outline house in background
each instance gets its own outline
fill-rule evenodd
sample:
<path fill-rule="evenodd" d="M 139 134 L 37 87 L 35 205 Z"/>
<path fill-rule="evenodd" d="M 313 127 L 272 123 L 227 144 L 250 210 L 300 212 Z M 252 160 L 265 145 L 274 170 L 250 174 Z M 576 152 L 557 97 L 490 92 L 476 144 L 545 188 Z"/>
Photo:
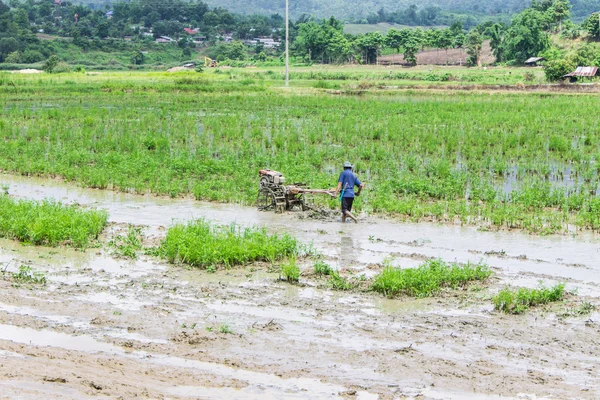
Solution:
<path fill-rule="evenodd" d="M 524 62 L 525 65 L 530 67 L 534 67 L 538 66 L 540 62 L 545 61 L 545 58 L 541 57 L 531 57 Z"/>
<path fill-rule="evenodd" d="M 578 78 L 589 78 L 591 79 L 600 75 L 598 73 L 600 68 L 596 67 L 585 66 L 587 67 L 577 67 L 576 70 L 568 74 L 564 75 L 564 78 L 570 78 L 570 82 L 574 82 L 578 80 Z"/>
<path fill-rule="evenodd" d="M 169 43 L 174 41 L 175 40 L 167 36 L 161 36 L 156 39 L 156 43 Z"/>

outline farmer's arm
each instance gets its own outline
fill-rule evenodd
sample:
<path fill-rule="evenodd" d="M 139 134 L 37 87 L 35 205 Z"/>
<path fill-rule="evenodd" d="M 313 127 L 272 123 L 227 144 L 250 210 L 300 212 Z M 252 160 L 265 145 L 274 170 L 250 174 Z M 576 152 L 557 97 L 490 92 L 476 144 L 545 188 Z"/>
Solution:
<path fill-rule="evenodd" d="M 358 186 L 358 190 L 356 191 L 355 195 L 359 196 L 362 190 L 365 186 L 365 184 L 364 183 L 360 183 Z"/>
<path fill-rule="evenodd" d="M 355 194 L 357 196 L 359 196 L 362 189 L 363 189 L 364 185 L 355 175 L 355 186 L 359 187 Z"/>
<path fill-rule="evenodd" d="M 339 181 L 337 186 L 336 193 L 336 194 L 340 193 L 340 192 L 342 188 L 342 183 L 343 182 Z"/>

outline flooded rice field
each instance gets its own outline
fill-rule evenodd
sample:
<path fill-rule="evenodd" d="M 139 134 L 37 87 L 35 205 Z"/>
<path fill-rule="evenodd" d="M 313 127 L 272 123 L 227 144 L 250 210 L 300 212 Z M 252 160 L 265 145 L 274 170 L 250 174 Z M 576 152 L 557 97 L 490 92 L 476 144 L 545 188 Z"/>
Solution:
<path fill-rule="evenodd" d="M 11 197 L 41 200 L 47 198 L 108 210 L 110 223 L 99 247 L 83 251 L 67 248 L 36 247 L 0 239 L 0 269 L 14 273 L 23 264 L 45 274 L 47 285 L 18 285 L 0 278 L 0 399 L 96 399 L 100 398 L 203 399 L 600 399 L 600 315 L 596 312 L 583 316 L 566 315 L 567 305 L 585 301 L 600 306 L 600 238 L 593 234 L 542 237 L 513 232 L 482 232 L 473 227 L 403 223 L 366 216 L 357 224 L 342 224 L 337 220 L 314 220 L 297 213 L 279 214 L 260 212 L 252 208 L 84 189 L 52 180 L 0 175 L 0 184 L 6 184 Z M 413 267 L 431 258 L 460 262 L 486 262 L 495 274 L 487 285 L 427 299 L 387 299 L 374 292 L 341 292 L 324 288 L 311 279 L 312 263 L 306 260 L 299 286 L 285 283 L 265 264 L 209 272 L 172 265 L 147 255 L 131 260 L 112 255 L 104 244 L 113 235 L 131 224 L 141 227 L 146 243 L 157 243 L 173 223 L 202 217 L 215 223 L 266 226 L 270 232 L 287 232 L 315 249 L 334 268 L 370 278 L 381 271 L 384 259 L 401 267 Z M 534 309 L 523 315 L 507 315 L 494 311 L 490 298 L 504 285 L 535 287 L 542 281 L 548 286 L 563 281 L 570 296 L 568 302 L 549 309 Z"/>

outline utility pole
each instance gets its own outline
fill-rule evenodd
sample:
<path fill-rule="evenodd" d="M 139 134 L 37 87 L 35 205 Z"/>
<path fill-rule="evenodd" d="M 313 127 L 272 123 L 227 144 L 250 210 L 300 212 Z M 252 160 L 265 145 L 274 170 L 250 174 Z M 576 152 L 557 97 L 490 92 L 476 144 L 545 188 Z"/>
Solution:
<path fill-rule="evenodd" d="M 285 59 L 286 66 L 285 69 L 285 86 L 288 87 L 289 85 L 289 0 L 286 0 L 286 38 Z"/>

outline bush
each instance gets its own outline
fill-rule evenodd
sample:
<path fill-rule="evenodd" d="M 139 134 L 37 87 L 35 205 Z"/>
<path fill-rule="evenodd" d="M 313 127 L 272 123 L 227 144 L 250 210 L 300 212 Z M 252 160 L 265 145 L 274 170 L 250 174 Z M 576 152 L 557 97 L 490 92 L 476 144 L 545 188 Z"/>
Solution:
<path fill-rule="evenodd" d="M 58 64 L 59 62 L 59 58 L 55 55 L 50 56 L 43 65 L 42 69 L 47 72 L 50 73 L 54 72 L 54 70 Z"/>
<path fill-rule="evenodd" d="M 555 60 L 547 61 L 544 65 L 544 70 L 545 76 L 547 81 L 552 82 L 563 80 L 565 75 L 573 71 L 574 65 L 570 60 L 562 59 L 557 59 Z"/>

